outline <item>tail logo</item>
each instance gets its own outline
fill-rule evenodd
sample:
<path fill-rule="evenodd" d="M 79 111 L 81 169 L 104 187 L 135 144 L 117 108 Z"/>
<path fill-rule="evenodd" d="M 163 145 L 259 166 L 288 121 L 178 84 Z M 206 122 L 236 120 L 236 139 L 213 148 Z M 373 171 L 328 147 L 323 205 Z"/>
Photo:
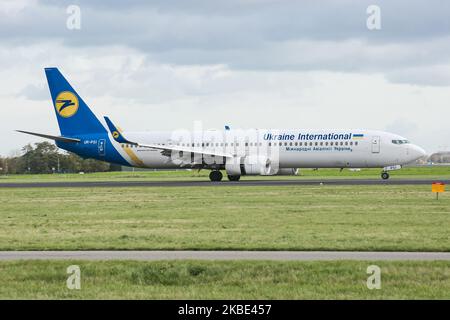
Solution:
<path fill-rule="evenodd" d="M 77 110 L 78 110 L 79 104 L 78 99 L 74 93 L 68 91 L 64 91 L 60 93 L 59 93 L 55 101 L 55 107 L 58 114 L 62 117 L 67 118 L 71 117 L 76 114 Z"/>
<path fill-rule="evenodd" d="M 116 131 L 115 130 L 112 134 L 112 135 L 115 139 L 119 138 L 120 134 Z"/>

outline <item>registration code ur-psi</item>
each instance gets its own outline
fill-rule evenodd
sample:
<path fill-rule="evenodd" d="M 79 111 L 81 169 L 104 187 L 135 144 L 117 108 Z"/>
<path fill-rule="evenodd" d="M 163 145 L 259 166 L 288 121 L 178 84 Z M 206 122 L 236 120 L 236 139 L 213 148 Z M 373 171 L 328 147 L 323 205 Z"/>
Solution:
<path fill-rule="evenodd" d="M 222 315 L 267 315 L 269 314 L 271 309 L 271 305 L 269 304 L 261 305 L 255 304 L 257 305 L 249 304 L 226 304 L 222 305 Z"/>

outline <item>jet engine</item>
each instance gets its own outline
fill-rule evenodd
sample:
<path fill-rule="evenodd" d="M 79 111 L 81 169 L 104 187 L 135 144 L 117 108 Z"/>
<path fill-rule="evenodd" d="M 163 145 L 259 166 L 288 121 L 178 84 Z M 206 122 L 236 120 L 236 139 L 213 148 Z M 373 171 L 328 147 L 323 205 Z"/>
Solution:
<path fill-rule="evenodd" d="M 245 157 L 236 158 L 230 159 L 226 159 L 225 167 L 227 174 L 231 176 L 252 175 L 272 175 L 276 174 L 278 170 L 274 170 L 271 160 L 269 158 L 262 156 L 247 156 Z"/>

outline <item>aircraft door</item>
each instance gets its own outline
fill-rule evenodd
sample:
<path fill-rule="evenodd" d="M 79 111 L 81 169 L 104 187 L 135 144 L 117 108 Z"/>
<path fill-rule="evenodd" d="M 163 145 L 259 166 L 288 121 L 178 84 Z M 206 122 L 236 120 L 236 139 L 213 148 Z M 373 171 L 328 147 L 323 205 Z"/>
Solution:
<path fill-rule="evenodd" d="M 380 137 L 378 136 L 373 136 L 372 139 L 372 153 L 380 153 Z"/>

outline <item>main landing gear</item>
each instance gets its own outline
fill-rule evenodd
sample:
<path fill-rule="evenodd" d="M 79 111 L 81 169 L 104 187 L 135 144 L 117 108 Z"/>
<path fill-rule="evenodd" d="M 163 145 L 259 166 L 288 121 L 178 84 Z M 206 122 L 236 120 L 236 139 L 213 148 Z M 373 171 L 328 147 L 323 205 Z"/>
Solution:
<path fill-rule="evenodd" d="M 210 180 L 214 182 L 218 182 L 222 180 L 223 176 L 221 172 L 218 170 L 214 170 L 210 172 L 209 176 Z"/>
<path fill-rule="evenodd" d="M 239 181 L 240 179 L 240 175 L 228 175 L 229 182 L 230 181 Z"/>
<path fill-rule="evenodd" d="M 209 175 L 210 180 L 213 182 L 218 182 L 222 180 L 223 176 L 222 172 L 218 170 L 212 170 Z M 240 175 L 229 175 L 227 176 L 229 180 L 230 181 L 239 181 L 240 179 Z"/>
<path fill-rule="evenodd" d="M 389 178 L 389 173 L 385 171 L 384 170 L 381 174 L 381 178 L 384 180 L 390 179 Z"/>

